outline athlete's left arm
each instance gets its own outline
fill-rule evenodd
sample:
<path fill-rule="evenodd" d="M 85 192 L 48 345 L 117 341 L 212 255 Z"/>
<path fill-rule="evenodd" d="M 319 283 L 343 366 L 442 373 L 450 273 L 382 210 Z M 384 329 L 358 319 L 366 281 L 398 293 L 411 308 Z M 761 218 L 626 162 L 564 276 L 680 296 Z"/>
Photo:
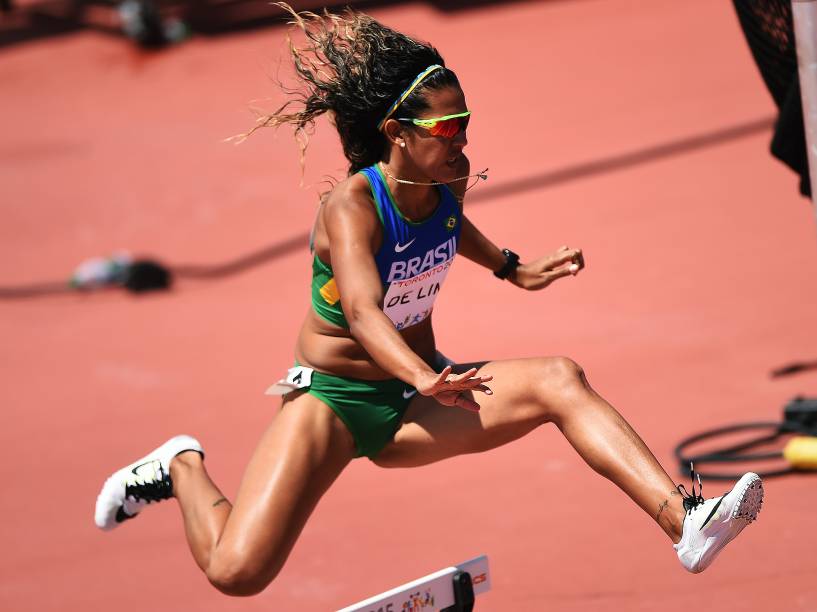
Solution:
<path fill-rule="evenodd" d="M 522 263 L 508 276 L 508 280 L 517 286 L 529 290 L 538 290 L 544 288 L 559 278 L 576 275 L 584 266 L 584 260 L 581 250 L 563 246 L 555 252 L 526 263 Z M 507 262 L 501 250 L 477 229 L 463 213 L 461 234 L 458 246 L 458 253 L 480 265 L 492 271 L 500 270 Z"/>

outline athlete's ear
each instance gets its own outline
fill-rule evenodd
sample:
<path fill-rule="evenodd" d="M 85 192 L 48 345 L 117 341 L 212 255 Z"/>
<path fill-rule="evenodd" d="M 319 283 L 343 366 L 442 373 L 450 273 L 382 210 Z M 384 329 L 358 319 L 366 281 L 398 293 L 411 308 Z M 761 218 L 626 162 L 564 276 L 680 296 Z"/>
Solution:
<path fill-rule="evenodd" d="M 404 131 L 404 126 L 399 121 L 389 118 L 383 126 L 383 131 L 388 141 L 392 144 L 403 147 L 405 146 Z"/>

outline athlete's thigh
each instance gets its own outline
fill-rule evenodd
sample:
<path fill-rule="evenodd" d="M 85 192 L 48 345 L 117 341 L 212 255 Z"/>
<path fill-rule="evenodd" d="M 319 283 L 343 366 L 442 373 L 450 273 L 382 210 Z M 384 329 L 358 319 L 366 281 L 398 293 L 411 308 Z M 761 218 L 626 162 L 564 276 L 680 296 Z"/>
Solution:
<path fill-rule="evenodd" d="M 230 558 L 240 559 L 244 568 L 272 578 L 279 571 L 307 520 L 321 497 L 355 455 L 355 446 L 351 435 L 345 426 L 325 403 L 306 393 L 296 392 L 283 406 L 261 438 L 244 474 L 233 508 L 217 548 L 222 560 L 229 562 Z"/>
<path fill-rule="evenodd" d="M 403 467 L 421 465 L 462 454 L 480 452 L 499 446 L 523 436 L 543 422 L 542 410 L 536 388 L 537 370 L 541 370 L 542 359 L 518 359 L 454 365 L 454 372 L 461 372 L 476 366 L 481 374 L 492 375 L 494 379 L 487 384 L 494 394 L 475 393 L 474 398 L 480 405 L 480 412 L 472 412 L 457 407 L 445 406 L 426 396 L 417 396 L 407 410 L 402 424 L 394 438 L 375 459 L 376 464 L 386 467 Z"/>

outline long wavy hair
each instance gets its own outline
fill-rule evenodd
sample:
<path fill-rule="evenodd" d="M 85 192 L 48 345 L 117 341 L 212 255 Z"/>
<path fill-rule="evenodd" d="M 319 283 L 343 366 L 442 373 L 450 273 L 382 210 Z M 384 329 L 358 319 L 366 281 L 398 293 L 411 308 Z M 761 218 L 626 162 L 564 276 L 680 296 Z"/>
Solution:
<path fill-rule="evenodd" d="M 388 142 L 377 126 L 391 106 L 420 73 L 433 63 L 445 66 L 443 58 L 433 46 L 413 39 L 387 27 L 365 14 L 348 9 L 339 14 L 329 13 L 296 12 L 287 3 L 277 2 L 279 6 L 292 16 L 291 24 L 305 35 L 305 43 L 297 47 L 289 36 L 289 48 L 300 87 L 283 89 L 291 98 L 273 113 L 259 116 L 254 127 L 244 137 L 263 127 L 275 127 L 287 124 L 294 126 L 296 137 L 301 144 L 302 162 L 315 119 L 325 113 L 329 113 L 339 134 L 345 156 L 349 162 L 349 175 L 382 160 Z M 392 115 L 412 118 L 428 108 L 425 95 L 428 91 L 453 86 L 459 87 L 459 82 L 454 72 L 447 68 L 432 73 L 408 96 Z"/>

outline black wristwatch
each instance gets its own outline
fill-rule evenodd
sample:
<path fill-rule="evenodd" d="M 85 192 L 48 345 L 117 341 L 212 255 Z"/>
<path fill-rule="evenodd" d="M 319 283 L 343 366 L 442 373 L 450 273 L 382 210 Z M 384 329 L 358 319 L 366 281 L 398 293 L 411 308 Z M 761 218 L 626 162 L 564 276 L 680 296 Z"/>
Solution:
<path fill-rule="evenodd" d="M 500 279 L 506 279 L 520 264 L 519 259 L 519 255 L 508 249 L 502 249 L 502 253 L 506 259 L 505 264 L 498 270 L 494 271 L 495 276 Z"/>

